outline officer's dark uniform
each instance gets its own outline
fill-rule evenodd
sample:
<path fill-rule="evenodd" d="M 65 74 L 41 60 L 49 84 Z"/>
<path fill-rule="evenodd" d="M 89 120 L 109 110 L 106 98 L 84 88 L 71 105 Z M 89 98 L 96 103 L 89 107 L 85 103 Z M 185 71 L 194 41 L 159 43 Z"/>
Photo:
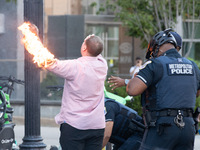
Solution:
<path fill-rule="evenodd" d="M 143 122 L 142 118 L 138 115 L 137 116 L 137 112 L 124 105 L 119 103 L 112 99 L 106 98 L 105 101 L 105 113 L 106 121 L 112 121 L 114 122 L 112 134 L 110 138 L 109 142 L 114 144 L 114 149 L 112 150 L 135 150 L 139 149 L 142 140 L 143 132 L 144 134 Z"/>
<path fill-rule="evenodd" d="M 199 80 L 200 73 L 198 68 L 195 63 L 184 58 L 180 56 L 176 49 L 170 49 L 161 56 L 147 61 L 143 68 L 136 77 L 140 78 L 148 87 L 142 97 L 142 104 L 144 108 L 145 120 L 146 124 L 149 126 L 144 135 L 143 141 L 141 146 L 141 150 L 145 149 L 146 150 L 192 150 L 194 145 L 195 130 L 194 125 L 194 121 L 192 117 L 192 113 L 195 106 L 196 94 L 200 84 L 200 78 Z"/>

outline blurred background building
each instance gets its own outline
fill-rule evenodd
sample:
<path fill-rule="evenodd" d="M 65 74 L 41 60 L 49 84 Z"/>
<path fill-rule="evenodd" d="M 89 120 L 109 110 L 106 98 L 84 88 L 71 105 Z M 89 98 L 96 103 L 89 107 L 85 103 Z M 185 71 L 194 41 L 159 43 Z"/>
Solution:
<path fill-rule="evenodd" d="M 18 0 L 17 3 L 13 2 L 8 2 L 5 0 L 1 0 L 0 3 L 0 65 L 0 76 L 9 76 L 11 75 L 15 77 L 20 79 L 24 79 L 24 48 L 22 44 L 21 43 L 21 36 L 22 36 L 18 30 L 17 29 L 18 26 L 23 23 L 23 2 L 22 0 Z M 23 86 L 17 86 L 16 84 L 15 90 L 13 94 L 13 98 L 19 100 L 20 98 L 20 100 L 24 99 L 24 90 Z"/>
<path fill-rule="evenodd" d="M 133 38 L 126 35 L 126 29 L 123 28 L 121 22 L 115 21 L 115 16 L 110 12 L 105 12 L 101 15 L 96 15 L 97 10 L 98 10 L 101 3 L 106 1 L 95 0 L 98 6 L 94 7 L 89 6 L 95 1 L 93 0 L 46 0 L 44 2 L 45 13 L 44 11 L 45 21 L 45 31 L 44 35 L 45 43 L 47 46 L 57 57 L 65 59 L 71 59 L 76 58 L 80 56 L 80 47 L 83 41 L 86 36 L 93 33 L 101 37 L 104 43 L 104 51 L 102 54 L 107 61 L 110 67 L 109 74 L 129 74 L 129 69 L 132 64 L 132 60 L 137 56 L 144 58 L 144 52 L 146 51 L 140 49 L 140 43 L 138 39 L 133 40 Z"/>

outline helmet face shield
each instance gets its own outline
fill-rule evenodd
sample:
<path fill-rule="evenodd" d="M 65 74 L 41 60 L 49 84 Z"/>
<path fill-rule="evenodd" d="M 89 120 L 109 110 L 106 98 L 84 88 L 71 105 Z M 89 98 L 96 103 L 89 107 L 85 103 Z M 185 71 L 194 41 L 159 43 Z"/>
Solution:
<path fill-rule="evenodd" d="M 154 39 L 150 39 L 152 40 L 149 42 L 146 54 L 146 59 L 150 59 L 152 57 L 153 53 L 154 52 L 156 47 L 156 43 Z"/>

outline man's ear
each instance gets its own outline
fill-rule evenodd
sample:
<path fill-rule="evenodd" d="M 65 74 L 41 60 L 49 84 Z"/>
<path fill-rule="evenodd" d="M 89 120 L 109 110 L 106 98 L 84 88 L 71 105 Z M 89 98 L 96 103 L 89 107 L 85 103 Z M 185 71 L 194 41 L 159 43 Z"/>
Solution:
<path fill-rule="evenodd" d="M 84 52 L 87 48 L 87 47 L 84 43 L 83 45 L 83 50 Z"/>

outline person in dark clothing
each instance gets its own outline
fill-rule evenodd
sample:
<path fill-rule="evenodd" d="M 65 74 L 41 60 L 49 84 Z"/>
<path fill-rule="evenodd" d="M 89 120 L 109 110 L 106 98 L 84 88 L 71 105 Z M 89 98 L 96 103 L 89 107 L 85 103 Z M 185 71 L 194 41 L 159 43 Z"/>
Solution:
<path fill-rule="evenodd" d="M 113 90 L 119 87 L 126 86 L 128 83 L 130 79 L 123 79 L 119 77 L 114 76 L 110 76 L 112 77 L 108 78 L 108 83 L 114 83 L 109 86 L 112 87 L 112 91 Z M 180 50 L 182 47 L 182 39 L 180 35 L 176 32 L 170 32 L 174 37 L 177 43 L 177 48 L 176 46 L 177 51 L 181 51 Z M 137 74 L 136 72 L 135 76 Z M 142 69 L 142 66 L 141 67 Z"/>
<path fill-rule="evenodd" d="M 142 118 L 138 115 L 136 111 L 114 100 L 109 98 L 105 98 L 105 108 L 106 126 L 104 134 L 103 145 L 102 147 L 105 147 L 108 142 L 108 141 L 113 144 L 114 144 L 113 150 L 138 150 L 140 146 L 142 139 L 144 131 L 144 126 Z"/>
<path fill-rule="evenodd" d="M 194 110 L 197 91 L 200 89 L 200 71 L 195 63 L 181 56 L 176 49 L 177 47 L 177 43 L 174 37 L 170 32 L 172 30 L 168 29 L 167 30 L 161 31 L 154 35 L 154 36 L 149 43 L 147 52 L 146 54 L 146 58 L 149 59 L 143 66 L 135 78 L 131 79 L 128 83 L 127 88 L 127 93 L 132 96 L 138 95 L 143 93 L 142 105 L 143 107 L 143 116 L 145 124 L 149 128 L 146 128 L 140 149 L 141 150 L 192 150 L 194 146 L 195 131 L 193 115 Z"/>

